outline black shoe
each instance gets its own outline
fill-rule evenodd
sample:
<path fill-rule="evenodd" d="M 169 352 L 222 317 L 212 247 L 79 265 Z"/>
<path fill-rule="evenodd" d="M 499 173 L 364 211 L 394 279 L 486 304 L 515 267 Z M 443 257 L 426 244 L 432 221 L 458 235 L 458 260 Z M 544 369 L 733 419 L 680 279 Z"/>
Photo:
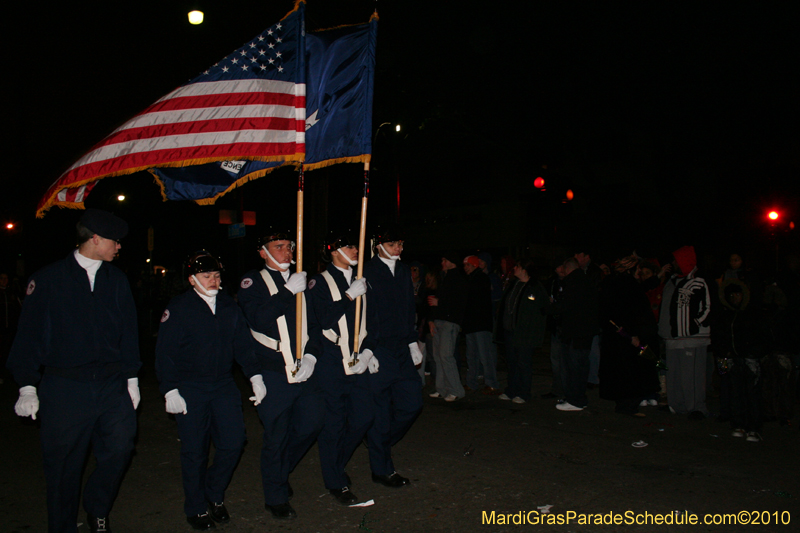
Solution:
<path fill-rule="evenodd" d="M 401 476 L 396 472 L 394 472 L 388 476 L 382 475 L 378 475 L 372 474 L 372 478 L 373 482 L 382 484 L 387 487 L 394 488 L 398 488 L 410 484 L 410 480 Z"/>
<path fill-rule="evenodd" d="M 187 521 L 194 530 L 202 531 L 206 531 L 212 529 L 216 527 L 211 518 L 208 512 L 193 516 L 187 516 Z"/>
<path fill-rule="evenodd" d="M 345 506 L 351 505 L 357 502 L 358 500 L 357 496 L 350 491 L 348 487 L 344 487 L 341 489 L 329 489 L 330 494 L 334 496 L 337 502 Z"/>
<path fill-rule="evenodd" d="M 553 393 L 551 392 L 547 392 L 549 393 L 542 394 L 541 393 L 540 398 L 545 399 L 553 399 L 558 397 Z"/>
<path fill-rule="evenodd" d="M 213 502 L 209 504 L 208 513 L 212 519 L 216 522 L 221 523 L 226 523 L 230 521 L 230 516 L 224 504 L 225 503 L 213 503 Z"/>
<path fill-rule="evenodd" d="M 706 418 L 704 414 L 702 412 L 698 411 L 693 411 L 688 415 L 688 419 L 697 421 L 698 420 L 703 420 Z"/>
<path fill-rule="evenodd" d="M 91 515 L 87 514 L 87 522 L 92 533 L 111 533 L 108 517 L 94 517 Z"/>
<path fill-rule="evenodd" d="M 278 519 L 287 520 L 293 519 L 297 517 L 297 513 L 295 511 L 288 502 L 277 505 L 265 505 L 265 508 L 271 512 L 274 518 Z"/>
<path fill-rule="evenodd" d="M 290 485 L 287 481 L 288 491 L 288 499 L 290 500 L 292 499 L 294 494 L 291 484 Z"/>

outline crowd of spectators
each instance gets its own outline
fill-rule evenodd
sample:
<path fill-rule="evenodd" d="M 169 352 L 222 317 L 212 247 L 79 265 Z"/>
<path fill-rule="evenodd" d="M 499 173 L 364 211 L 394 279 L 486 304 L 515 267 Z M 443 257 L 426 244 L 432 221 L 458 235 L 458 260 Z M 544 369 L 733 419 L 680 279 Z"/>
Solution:
<path fill-rule="evenodd" d="M 632 250 L 611 259 L 583 246 L 555 265 L 526 258 L 500 257 L 499 268 L 492 271 L 492 256 L 485 251 L 463 256 L 450 251 L 441 255 L 441 270 L 427 269 L 427 280 L 416 282 L 419 292 L 417 307 L 420 341 L 434 358 L 421 368 L 421 379 L 433 372 L 435 391 L 429 396 L 454 402 L 475 391 L 520 404 L 532 401 L 534 358 L 548 359 L 553 378 L 551 388 L 537 394 L 542 399 L 552 399 L 560 411 L 581 411 L 589 406 L 588 390 L 599 388 L 599 398 L 614 402 L 617 413 L 642 417 L 652 406 L 698 421 L 713 416 L 731 425 L 731 434 L 758 443 L 764 421 L 776 420 L 785 425 L 793 415 L 800 361 L 800 255 L 789 256 L 784 269 L 766 276 L 750 268 L 739 251 L 728 256 L 724 266 L 700 268 L 694 246 L 683 246 L 666 258 L 641 256 Z M 498 367 L 508 375 L 504 388 L 498 379 Z M 719 396 L 713 414 L 707 400 Z"/>

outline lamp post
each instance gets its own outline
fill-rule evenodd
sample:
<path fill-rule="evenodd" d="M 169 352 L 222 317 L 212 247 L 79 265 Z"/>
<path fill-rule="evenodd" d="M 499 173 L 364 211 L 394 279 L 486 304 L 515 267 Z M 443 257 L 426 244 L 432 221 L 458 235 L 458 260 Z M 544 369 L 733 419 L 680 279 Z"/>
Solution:
<path fill-rule="evenodd" d="M 396 183 L 395 192 L 395 210 L 396 214 L 395 221 L 397 223 L 399 222 L 400 210 L 400 186 L 399 173 L 398 173 L 395 164 L 395 179 Z M 382 122 L 378 127 L 373 138 L 372 148 L 374 153 L 378 135 L 380 131 L 384 126 L 392 124 L 391 122 Z M 395 128 L 395 132 L 401 132 L 401 125 L 396 123 Z"/>

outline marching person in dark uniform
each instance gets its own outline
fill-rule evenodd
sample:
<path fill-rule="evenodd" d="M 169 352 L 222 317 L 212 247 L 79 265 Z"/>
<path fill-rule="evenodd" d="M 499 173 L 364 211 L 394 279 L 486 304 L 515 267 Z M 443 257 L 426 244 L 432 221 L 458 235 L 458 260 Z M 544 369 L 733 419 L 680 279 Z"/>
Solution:
<path fill-rule="evenodd" d="M 357 242 L 349 235 L 332 234 L 323 245 L 322 256 L 328 264 L 326 270 L 311 280 L 308 289 L 309 319 L 310 329 L 320 336 L 319 341 L 322 347 L 316 371 L 325 400 L 325 423 L 318 439 L 321 468 L 326 487 L 339 503 L 349 506 L 357 501 L 357 497 L 350 491 L 345 466 L 364 437 L 372 422 L 373 412 L 368 373 L 364 373 L 374 356 L 375 338 L 366 328 L 366 312 L 373 309 L 367 305 L 365 293 L 367 286 L 364 278 L 356 279 L 353 266 L 357 265 L 358 253 Z M 359 335 L 360 351 L 354 354 L 356 299 L 362 295 Z"/>
<path fill-rule="evenodd" d="M 214 522 L 225 523 L 231 519 L 224 502 L 224 494 L 241 455 L 246 440 L 241 394 L 233 379 L 232 368 L 235 358 L 251 382 L 254 395 L 251 399 L 258 407 L 267 392 L 254 351 L 254 342 L 242 312 L 233 299 L 220 290 L 222 266 L 214 256 L 204 250 L 191 255 L 184 268 L 192 289 L 172 299 L 162 316 L 156 348 L 156 369 L 161 393 L 165 395 L 167 412 L 175 415 L 181 444 L 182 475 L 185 497 L 184 510 L 190 525 L 197 531 L 215 528 Z M 215 444 L 214 465 L 208 466 L 210 440 Z"/>
<path fill-rule="evenodd" d="M 87 453 L 91 446 L 96 460 L 96 467 L 83 489 L 83 502 L 90 530 L 94 532 L 110 532 L 109 514 L 133 450 L 137 424 L 135 411 L 140 400 L 137 373 L 140 366 L 136 311 L 128 280 L 120 270 L 110 264 L 120 248 L 119 240 L 127 234 L 128 224 L 105 210 L 87 209 L 77 226 L 78 249 L 63 259 L 35 273 L 28 283 L 17 335 L 7 365 L 21 389 L 15 411 L 20 416 L 41 417 L 41 442 L 47 491 L 49 532 L 76 532 L 81 483 Z"/>
<path fill-rule="evenodd" d="M 322 427 L 324 412 L 324 403 L 314 371 L 318 349 L 307 342 L 309 337 L 305 310 L 303 314 L 303 357 L 299 361 L 295 359 L 296 333 L 296 295 L 306 290 L 306 272 L 290 273 L 294 249 L 294 244 L 287 233 L 271 233 L 260 240 L 259 256 L 265 261 L 265 268 L 248 272 L 241 280 L 238 300 L 256 341 L 256 352 L 265 384 L 270 394 L 270 401 L 258 405 L 258 413 L 264 427 L 263 444 L 261 454 L 261 470 L 266 508 L 278 519 L 293 519 L 298 515 L 288 502 L 293 493 L 287 478 L 314 442 Z"/>
<path fill-rule="evenodd" d="M 375 357 L 370 361 L 370 383 L 375 411 L 375 420 L 367 434 L 372 478 L 374 482 L 395 488 L 410 484 L 410 480 L 397 474 L 391 456 L 391 447 L 401 440 L 422 410 L 421 381 L 415 368 L 423 359 L 417 344 L 418 334 L 415 325 L 415 304 L 410 269 L 399 261 L 404 243 L 397 230 L 389 230 L 376 237 L 376 255 L 365 265 L 364 276 L 367 280 L 370 293 L 369 305 L 376 311 L 368 317 L 367 331 L 377 337 L 377 345 L 374 350 Z"/>

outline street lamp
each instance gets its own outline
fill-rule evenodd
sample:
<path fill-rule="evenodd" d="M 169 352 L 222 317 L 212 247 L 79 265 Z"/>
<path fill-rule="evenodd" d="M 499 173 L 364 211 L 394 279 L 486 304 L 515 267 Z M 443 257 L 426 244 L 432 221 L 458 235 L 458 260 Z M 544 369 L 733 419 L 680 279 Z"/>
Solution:
<path fill-rule="evenodd" d="M 191 25 L 198 25 L 203 23 L 204 17 L 204 12 L 197 10 L 193 10 L 188 13 L 188 19 Z"/>

